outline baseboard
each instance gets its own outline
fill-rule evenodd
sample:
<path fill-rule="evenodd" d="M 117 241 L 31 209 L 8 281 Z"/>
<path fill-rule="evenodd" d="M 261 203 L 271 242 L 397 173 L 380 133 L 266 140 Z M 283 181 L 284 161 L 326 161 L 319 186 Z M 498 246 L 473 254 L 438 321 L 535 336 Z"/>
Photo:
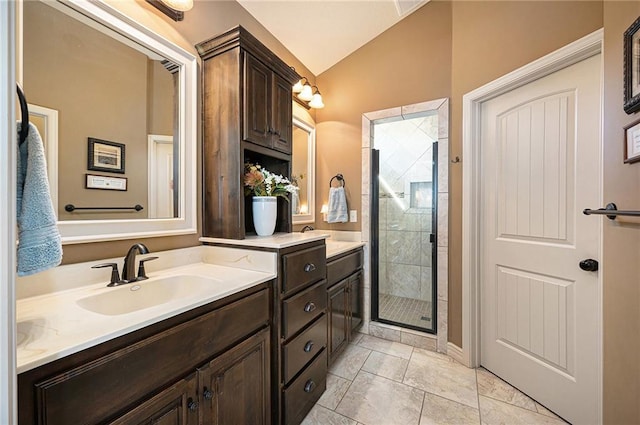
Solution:
<path fill-rule="evenodd" d="M 464 359 L 464 354 L 462 348 L 459 347 L 451 342 L 447 342 L 447 355 L 460 363 L 464 365 L 466 365 L 466 363 Z"/>

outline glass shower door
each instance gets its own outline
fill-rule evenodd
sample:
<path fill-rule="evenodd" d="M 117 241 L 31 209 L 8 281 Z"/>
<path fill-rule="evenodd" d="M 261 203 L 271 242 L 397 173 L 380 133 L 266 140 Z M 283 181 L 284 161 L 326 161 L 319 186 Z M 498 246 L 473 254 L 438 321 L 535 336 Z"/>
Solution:
<path fill-rule="evenodd" d="M 435 234 L 437 211 L 437 116 L 432 115 L 374 125 L 374 147 L 372 151 L 371 247 L 372 251 L 372 319 L 381 322 L 432 333 L 436 332 L 436 238 Z"/>

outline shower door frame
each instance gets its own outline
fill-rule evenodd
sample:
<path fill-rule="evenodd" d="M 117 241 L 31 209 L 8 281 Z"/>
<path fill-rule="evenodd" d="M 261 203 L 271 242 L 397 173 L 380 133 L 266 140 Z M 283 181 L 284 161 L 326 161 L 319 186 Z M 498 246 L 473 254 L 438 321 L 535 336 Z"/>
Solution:
<path fill-rule="evenodd" d="M 429 328 L 396 321 L 380 317 L 379 312 L 379 267 L 371 267 L 371 315 L 372 321 L 401 327 L 431 334 L 437 334 L 438 327 L 437 312 L 437 239 L 438 185 L 438 141 L 436 140 L 432 145 L 432 200 L 431 204 L 432 212 L 430 237 L 431 251 L 431 324 Z M 371 148 L 371 190 L 370 194 L 371 198 L 370 228 L 371 240 L 371 265 L 379 264 L 379 183 L 379 150 L 375 148 L 375 135 L 370 139 L 374 144 Z"/>
<path fill-rule="evenodd" d="M 400 117 L 409 117 L 431 111 L 437 111 L 439 124 L 438 139 L 439 146 L 438 167 L 438 211 L 434 213 L 438 215 L 437 234 L 437 280 L 436 284 L 437 296 L 433 301 L 437 303 L 437 335 L 433 335 L 408 329 L 392 326 L 393 340 L 416 341 L 415 336 L 421 334 L 425 337 L 420 339 L 422 348 L 431 347 L 442 353 L 449 352 L 457 358 L 462 350 L 454 344 L 448 342 L 448 243 L 448 178 L 450 162 L 458 165 L 461 160 L 449 161 L 449 102 L 448 97 L 434 100 L 363 113 L 362 121 L 362 240 L 365 244 L 365 264 L 364 269 L 365 304 L 363 332 L 368 333 L 375 327 L 380 328 L 388 325 L 371 321 L 373 309 L 372 266 L 373 262 L 371 246 L 372 239 L 370 220 L 372 191 L 371 172 L 371 162 L 372 132 L 373 124 L 386 121 L 391 121 Z M 429 342 L 428 337 L 436 342 Z M 391 333 L 383 332 L 390 337 Z"/>

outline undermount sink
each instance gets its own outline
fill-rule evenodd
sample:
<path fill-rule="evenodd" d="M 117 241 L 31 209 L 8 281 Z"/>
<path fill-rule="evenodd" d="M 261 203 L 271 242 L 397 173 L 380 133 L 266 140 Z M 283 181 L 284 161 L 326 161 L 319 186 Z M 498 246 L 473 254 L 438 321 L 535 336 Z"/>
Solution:
<path fill-rule="evenodd" d="M 217 279 L 190 275 L 178 275 L 168 277 L 131 283 L 94 295 L 77 300 L 76 303 L 83 309 L 100 314 L 112 316 L 126 314 L 185 298 L 190 298 L 211 289 L 211 285 L 215 283 Z"/>

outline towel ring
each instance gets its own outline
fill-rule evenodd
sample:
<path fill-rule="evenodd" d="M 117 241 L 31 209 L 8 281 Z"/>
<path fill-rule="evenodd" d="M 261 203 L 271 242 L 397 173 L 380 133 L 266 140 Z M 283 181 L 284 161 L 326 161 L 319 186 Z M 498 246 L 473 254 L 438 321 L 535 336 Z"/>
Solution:
<path fill-rule="evenodd" d="M 332 183 L 334 179 L 337 179 L 339 183 L 342 183 L 342 187 L 345 187 L 345 180 L 342 174 L 337 174 L 331 178 L 329 186 L 332 187 Z"/>
<path fill-rule="evenodd" d="M 19 137 L 19 145 L 22 145 L 26 139 L 28 135 L 29 131 L 29 114 L 27 101 L 23 91 L 17 82 L 17 92 L 19 99 L 20 106 L 21 112 L 21 129 Z"/>

